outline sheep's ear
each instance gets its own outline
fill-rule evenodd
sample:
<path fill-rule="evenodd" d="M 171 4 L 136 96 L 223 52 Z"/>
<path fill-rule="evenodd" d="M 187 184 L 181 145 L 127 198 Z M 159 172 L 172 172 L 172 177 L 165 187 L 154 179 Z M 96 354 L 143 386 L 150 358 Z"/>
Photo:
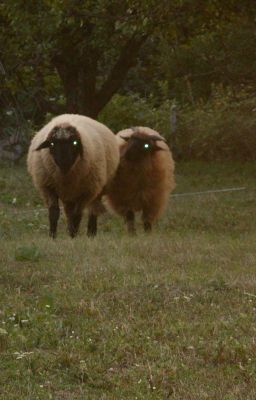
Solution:
<path fill-rule="evenodd" d="M 127 142 L 129 141 L 130 137 L 120 135 L 120 139 L 121 138 Z"/>
<path fill-rule="evenodd" d="M 154 141 L 164 141 L 165 143 L 167 142 L 165 138 L 163 136 L 159 135 L 150 135 L 149 138 Z"/>
<path fill-rule="evenodd" d="M 49 148 L 50 146 L 50 141 L 47 139 L 39 145 L 39 146 L 34 150 L 39 151 L 42 149 Z"/>
<path fill-rule="evenodd" d="M 160 139 L 157 135 L 153 140 L 153 149 L 156 151 L 165 151 L 168 149 L 164 147 L 165 148 L 161 147 L 161 145 L 156 142 L 161 141 L 162 141 L 167 144 L 167 143 L 166 139 L 161 136 Z"/>
<path fill-rule="evenodd" d="M 165 151 L 168 150 L 159 146 L 155 143 L 153 149 L 156 151 Z"/>

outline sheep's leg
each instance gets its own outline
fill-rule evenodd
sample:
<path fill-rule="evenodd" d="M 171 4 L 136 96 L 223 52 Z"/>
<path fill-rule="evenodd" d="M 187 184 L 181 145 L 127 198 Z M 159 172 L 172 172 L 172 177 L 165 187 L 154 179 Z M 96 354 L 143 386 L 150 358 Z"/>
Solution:
<path fill-rule="evenodd" d="M 51 205 L 49 209 L 49 218 L 50 228 L 49 233 L 50 237 L 55 238 L 56 238 L 57 232 L 57 228 L 58 220 L 60 215 L 60 211 L 59 206 L 55 205 Z"/>
<path fill-rule="evenodd" d="M 127 224 L 127 229 L 129 234 L 134 234 L 136 233 L 135 228 L 135 216 L 133 211 L 129 210 L 126 214 L 125 216 L 126 226 Z"/>
<path fill-rule="evenodd" d="M 96 236 L 97 232 L 97 215 L 91 212 L 89 212 L 88 220 L 87 231 L 87 236 L 90 237 Z"/>
<path fill-rule="evenodd" d="M 142 218 L 143 222 L 144 231 L 147 232 L 151 232 L 152 230 L 152 216 L 150 216 L 148 212 L 145 210 L 143 210 Z"/>
<path fill-rule="evenodd" d="M 144 231 L 147 232 L 151 232 L 152 230 L 152 226 L 151 222 L 148 221 L 144 221 L 143 225 L 144 227 Z"/>
<path fill-rule="evenodd" d="M 60 213 L 59 203 L 57 194 L 48 188 L 44 190 L 44 196 L 46 200 L 48 207 L 49 228 L 49 236 L 53 238 L 56 238 L 57 232 L 57 226 Z"/>
<path fill-rule="evenodd" d="M 80 210 L 78 211 L 72 215 L 72 219 L 69 223 L 68 227 L 70 235 L 72 238 L 76 236 L 78 232 L 80 225 L 82 217 L 82 213 Z"/>
<path fill-rule="evenodd" d="M 87 232 L 87 236 L 91 237 L 96 236 L 97 232 L 97 222 L 98 216 L 105 212 L 106 210 L 104 206 L 101 201 L 103 192 L 101 192 L 90 205 L 89 209 L 88 218 Z"/>
<path fill-rule="evenodd" d="M 82 211 L 80 207 L 76 204 L 72 203 L 65 203 L 64 206 L 65 212 L 67 217 L 68 227 L 68 231 L 71 237 L 73 238 L 77 235 L 82 217 Z"/>

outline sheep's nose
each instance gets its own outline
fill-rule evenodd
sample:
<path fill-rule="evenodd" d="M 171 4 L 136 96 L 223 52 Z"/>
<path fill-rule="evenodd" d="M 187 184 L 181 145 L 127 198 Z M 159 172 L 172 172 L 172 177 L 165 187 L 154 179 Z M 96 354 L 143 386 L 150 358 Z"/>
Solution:
<path fill-rule="evenodd" d="M 70 169 L 72 165 L 72 160 L 67 159 L 63 157 L 59 157 L 61 158 L 55 158 L 55 161 L 58 166 L 63 174 L 67 174 Z"/>

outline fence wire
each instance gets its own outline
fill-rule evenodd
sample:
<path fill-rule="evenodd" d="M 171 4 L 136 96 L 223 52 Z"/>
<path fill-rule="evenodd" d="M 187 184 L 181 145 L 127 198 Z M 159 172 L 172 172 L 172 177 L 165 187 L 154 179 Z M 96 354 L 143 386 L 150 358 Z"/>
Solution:
<path fill-rule="evenodd" d="M 173 198 L 177 198 L 195 196 L 202 196 L 210 194 L 217 194 L 222 193 L 235 192 L 247 190 L 247 188 L 245 187 L 237 187 L 235 188 L 228 188 L 212 190 L 201 191 L 172 194 L 170 197 Z M 24 210 L 19 210 L 18 208 L 12 207 L 10 205 L 9 210 L 15 213 L 16 214 L 28 214 L 33 213 L 38 214 L 42 212 L 47 212 L 48 210 L 46 207 L 42 208 L 36 208 Z M 7 206 L 5 205 L 0 203 L 0 214 L 1 212 L 1 206 Z M 62 209 L 62 207 L 59 208 Z"/>

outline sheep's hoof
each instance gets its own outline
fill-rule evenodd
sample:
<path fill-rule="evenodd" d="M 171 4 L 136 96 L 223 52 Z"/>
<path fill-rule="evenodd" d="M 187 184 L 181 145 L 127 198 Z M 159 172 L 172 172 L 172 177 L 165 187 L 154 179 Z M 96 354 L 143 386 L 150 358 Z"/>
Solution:
<path fill-rule="evenodd" d="M 87 235 L 87 236 L 92 238 L 96 236 L 97 232 L 89 232 L 88 230 Z"/>
<path fill-rule="evenodd" d="M 97 216 L 96 216 L 92 214 L 90 215 L 89 216 L 87 230 L 87 235 L 88 237 L 92 237 L 96 236 L 97 232 Z"/>
<path fill-rule="evenodd" d="M 56 239 L 57 235 L 57 233 L 53 231 L 51 231 L 50 230 L 49 235 L 52 239 Z"/>
<path fill-rule="evenodd" d="M 72 239 L 76 237 L 78 233 L 78 230 L 76 229 L 68 229 L 68 232 L 70 236 Z"/>
<path fill-rule="evenodd" d="M 77 233 L 71 232 L 69 232 L 69 234 L 72 239 L 75 238 L 76 234 Z"/>
<path fill-rule="evenodd" d="M 152 230 L 152 224 L 151 223 L 146 221 L 145 223 L 144 221 L 144 231 L 147 232 L 151 232 Z"/>

